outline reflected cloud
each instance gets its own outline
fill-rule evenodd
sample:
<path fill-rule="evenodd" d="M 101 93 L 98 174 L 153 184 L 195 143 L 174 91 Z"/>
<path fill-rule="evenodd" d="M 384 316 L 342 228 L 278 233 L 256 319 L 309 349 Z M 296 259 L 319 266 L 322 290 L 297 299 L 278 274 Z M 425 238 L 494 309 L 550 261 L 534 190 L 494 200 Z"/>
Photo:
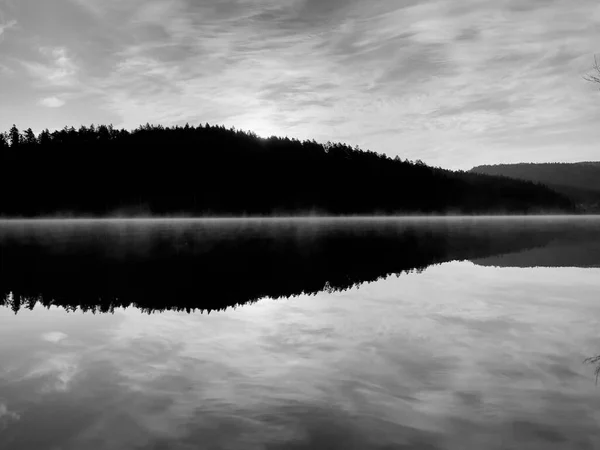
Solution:
<path fill-rule="evenodd" d="M 20 420 L 20 415 L 13 411 L 9 410 L 6 404 L 0 401 L 0 431 L 2 431 L 12 423 L 16 422 L 16 421 Z"/>
<path fill-rule="evenodd" d="M 46 333 L 42 335 L 42 339 L 49 342 L 57 344 L 64 340 L 68 338 L 68 336 L 64 333 L 60 332 L 56 331 L 58 332 L 52 332 Z"/>
<path fill-rule="evenodd" d="M 36 406 L 23 413 L 17 429 L 22 449 L 38 449 L 48 442 L 58 448 L 192 448 L 200 442 L 216 448 L 281 449 L 337 448 L 350 449 L 490 448 L 501 437 L 507 445 L 592 447 L 599 436 L 594 414 L 600 406 L 600 399 L 589 394 L 594 387 L 581 364 L 581 349 L 592 344 L 595 323 L 581 318 L 598 316 L 597 270 L 544 268 L 498 270 L 464 261 L 429 266 L 428 270 L 352 287 L 346 291 L 320 292 L 280 302 L 265 298 L 253 304 L 209 315 L 168 312 L 148 315 L 136 308 L 116 308 L 113 315 L 94 316 L 70 355 L 58 355 L 54 362 L 38 364 L 38 376 L 12 385 L 22 396 L 52 373 L 69 373 L 68 366 L 76 366 L 76 376 L 67 382 L 67 391 L 47 391 Z M 57 348 L 53 341 L 68 342 L 54 331 L 33 333 L 36 345 Z M 91 316 L 62 313 L 63 326 Z M 46 312 L 38 308 L 8 318 L 18 320 Z M 571 285 L 586 286 L 573 295 Z M 38 423 L 53 423 L 52 427 L 41 429 Z M 44 342 L 38 336 L 54 336 Z M 37 429 L 36 437 L 26 430 Z"/>
<path fill-rule="evenodd" d="M 58 354 L 47 356 L 43 360 L 36 363 L 22 376 L 21 380 L 34 380 L 41 381 L 41 392 L 46 393 L 60 391 L 64 392 L 68 390 L 73 379 L 77 376 L 79 369 L 79 354 L 75 353 Z"/>

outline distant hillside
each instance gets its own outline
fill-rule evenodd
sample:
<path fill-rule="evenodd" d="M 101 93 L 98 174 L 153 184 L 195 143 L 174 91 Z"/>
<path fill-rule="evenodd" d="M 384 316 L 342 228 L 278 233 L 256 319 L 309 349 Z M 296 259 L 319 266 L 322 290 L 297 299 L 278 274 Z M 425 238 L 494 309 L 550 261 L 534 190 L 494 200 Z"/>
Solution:
<path fill-rule="evenodd" d="M 600 210 L 600 162 L 581 162 L 577 163 L 531 163 L 488 165 L 474 167 L 470 172 L 498 176 L 502 176 L 545 184 L 556 191 L 570 197 L 575 203 L 596 211 Z"/>
<path fill-rule="evenodd" d="M 115 129 L 111 126 L 68 128 L 53 132 L 43 131 L 38 137 L 29 129 L 21 133 L 15 126 L 7 133 L 0 133 L 0 216 L 81 215 L 160 215 L 171 214 L 201 216 L 230 215 L 368 214 L 441 213 L 526 213 L 574 211 L 572 203 L 565 197 L 539 184 L 465 172 L 455 172 L 383 155 L 338 143 L 321 143 L 276 137 L 262 138 L 251 133 L 208 125 L 168 127 L 146 125 L 132 131 Z"/>
<path fill-rule="evenodd" d="M 582 218 L 576 223 L 571 224 L 572 233 L 557 233 L 551 236 L 541 245 L 537 246 L 532 245 L 527 248 L 523 248 L 501 254 L 492 255 L 477 259 L 471 259 L 474 263 L 485 266 L 508 267 L 564 267 L 595 268 L 600 267 L 600 231 L 597 221 L 584 222 Z"/>

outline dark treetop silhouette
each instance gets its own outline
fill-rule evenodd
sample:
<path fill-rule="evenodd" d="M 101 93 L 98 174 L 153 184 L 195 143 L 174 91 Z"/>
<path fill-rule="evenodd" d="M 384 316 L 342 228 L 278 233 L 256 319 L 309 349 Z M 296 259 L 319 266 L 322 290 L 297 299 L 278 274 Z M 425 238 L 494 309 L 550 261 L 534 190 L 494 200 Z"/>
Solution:
<path fill-rule="evenodd" d="M 2 166 L 0 181 L 0 216 L 37 216 L 54 214 L 91 215 L 121 214 L 126 215 L 159 214 L 209 215 L 330 214 L 378 214 L 460 212 L 465 213 L 522 213 L 574 210 L 569 199 L 545 187 L 532 183 L 465 172 L 456 172 L 430 167 L 420 162 L 410 162 L 337 143 L 320 144 L 316 142 L 273 137 L 264 139 L 251 133 L 207 125 L 203 126 L 167 127 L 146 125 L 131 132 L 107 126 L 72 128 L 51 132 L 44 130 L 38 137 L 29 129 L 22 133 L 15 127 L 0 136 L 0 154 Z"/>
<path fill-rule="evenodd" d="M 543 246 L 563 236 L 566 228 L 577 226 L 570 223 L 519 219 L 509 220 L 457 219 L 440 220 L 362 220 L 346 221 L 324 220 L 271 221 L 129 222 L 43 223 L 21 222 L 0 224 L 0 300 L 17 311 L 21 308 L 33 308 L 38 302 L 46 306 L 57 305 L 72 310 L 108 312 L 117 307 L 134 306 L 148 312 L 164 310 L 217 310 L 267 297 L 275 298 L 344 289 L 394 274 L 424 269 L 430 265 L 458 259 L 476 259 Z M 596 222 L 580 225 L 578 233 L 595 242 L 600 241 L 600 232 Z"/>
<path fill-rule="evenodd" d="M 570 198 L 576 204 L 580 210 L 592 212 L 600 212 L 600 162 L 581 162 L 577 163 L 529 163 L 486 165 L 474 167 L 471 172 L 496 176 L 502 176 L 544 184 L 556 191 Z"/>

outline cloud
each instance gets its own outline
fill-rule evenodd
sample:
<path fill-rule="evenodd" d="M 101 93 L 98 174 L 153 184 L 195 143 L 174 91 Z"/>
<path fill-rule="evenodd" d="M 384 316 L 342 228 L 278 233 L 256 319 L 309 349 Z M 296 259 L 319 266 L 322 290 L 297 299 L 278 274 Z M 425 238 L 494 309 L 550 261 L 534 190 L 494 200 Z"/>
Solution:
<path fill-rule="evenodd" d="M 29 50 L 17 54 L 28 77 L 23 77 L 23 89 L 61 90 L 47 95 L 70 99 L 69 108 L 93 106 L 117 126 L 134 127 L 147 121 L 168 124 L 191 122 L 221 123 L 266 134 L 279 134 L 322 140 L 344 141 L 377 151 L 452 167 L 466 167 L 481 162 L 499 162 L 519 157 L 529 160 L 566 159 L 557 147 L 546 153 L 548 136 L 562 129 L 561 145 L 570 147 L 569 157 L 587 159 L 595 144 L 592 134 L 599 115 L 594 90 L 580 80 L 591 64 L 597 43 L 600 7 L 594 0 L 583 0 L 570 5 L 565 2 L 507 0 L 499 3 L 488 0 L 381 0 L 375 3 L 352 0 L 225 0 L 217 2 L 141 0 L 127 1 L 53 0 L 58 5 L 69 6 L 85 24 L 75 33 L 54 33 L 42 24 L 36 26 L 46 34 L 23 41 Z M 52 21 L 58 30 L 62 19 L 58 11 Z M 568 138 L 576 123 L 581 131 Z M 35 36 L 35 22 L 27 25 Z M 40 41 L 50 45 L 38 51 Z"/>
<path fill-rule="evenodd" d="M 47 97 L 40 100 L 39 104 L 46 107 L 51 108 L 59 108 L 63 106 L 66 102 L 63 100 L 56 97 Z"/>
<path fill-rule="evenodd" d="M 77 77 L 78 67 L 73 61 L 65 48 L 49 48 L 43 47 L 38 50 L 47 59 L 44 63 L 29 61 L 22 61 L 22 64 L 25 68 L 30 76 L 34 78 L 39 85 L 44 86 L 67 87 L 72 87 L 77 84 Z"/>
<path fill-rule="evenodd" d="M 14 74 L 15 72 L 13 69 L 5 65 L 1 64 L 0 65 L 0 75 L 5 75 L 9 76 Z"/>
<path fill-rule="evenodd" d="M 14 412 L 9 410 L 5 403 L 0 402 L 0 432 L 4 429 L 12 422 L 20 420 L 20 415 Z"/>
<path fill-rule="evenodd" d="M 5 32 L 11 28 L 15 27 L 17 25 L 17 21 L 13 19 L 5 23 L 0 23 L 0 42 L 2 42 L 3 36 Z"/>
<path fill-rule="evenodd" d="M 47 332 L 49 333 L 45 333 L 41 336 L 42 340 L 53 343 L 59 343 L 64 340 L 68 338 L 68 335 L 62 332 Z"/>
<path fill-rule="evenodd" d="M 52 355 L 41 360 L 36 364 L 23 376 L 21 380 L 35 379 L 44 381 L 41 388 L 42 392 L 67 391 L 72 381 L 79 372 L 79 363 L 80 355 L 74 352 L 69 353 L 63 353 Z"/>

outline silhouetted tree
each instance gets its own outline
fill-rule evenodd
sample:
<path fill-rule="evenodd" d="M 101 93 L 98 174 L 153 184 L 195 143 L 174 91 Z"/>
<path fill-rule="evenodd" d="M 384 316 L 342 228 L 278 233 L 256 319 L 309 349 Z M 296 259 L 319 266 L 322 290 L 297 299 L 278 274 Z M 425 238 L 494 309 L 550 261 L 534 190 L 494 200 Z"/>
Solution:
<path fill-rule="evenodd" d="M 100 125 L 98 128 L 98 140 L 102 142 L 107 142 L 110 138 L 110 132 L 108 127 L 104 125 Z"/>
<path fill-rule="evenodd" d="M 7 154 L 3 161 L 5 176 L 0 178 L 0 214 L 29 216 L 65 212 L 103 215 L 114 212 L 141 211 L 152 214 L 226 215 L 313 214 L 383 214 L 459 212 L 467 213 L 494 212 L 572 211 L 573 207 L 568 199 L 545 187 L 534 183 L 464 172 L 456 172 L 428 166 L 421 161 L 412 162 L 335 142 L 320 143 L 280 137 L 260 138 L 254 133 L 207 124 L 196 127 L 192 125 L 169 127 L 147 124 L 132 131 L 116 129 L 111 125 L 68 127 L 51 132 L 44 130 L 37 139 L 27 129 L 22 140 L 28 144 Z M 11 147 L 17 148 L 20 141 L 19 131 L 14 126 L 9 132 Z M 15 189 L 25 179 L 29 180 L 22 189 Z"/>
<path fill-rule="evenodd" d="M 32 145 L 37 143 L 37 139 L 34 133 L 31 128 L 29 128 L 23 132 L 22 140 L 24 144 L 31 145 Z"/>
<path fill-rule="evenodd" d="M 11 147 L 15 148 L 19 145 L 20 141 L 20 134 L 18 129 L 14 123 L 8 133 L 10 142 L 11 143 Z"/>
<path fill-rule="evenodd" d="M 40 133 L 38 137 L 38 141 L 41 145 L 41 146 L 45 148 L 48 147 L 51 142 L 51 137 L 50 133 L 48 129 L 46 129 L 41 132 Z"/>

